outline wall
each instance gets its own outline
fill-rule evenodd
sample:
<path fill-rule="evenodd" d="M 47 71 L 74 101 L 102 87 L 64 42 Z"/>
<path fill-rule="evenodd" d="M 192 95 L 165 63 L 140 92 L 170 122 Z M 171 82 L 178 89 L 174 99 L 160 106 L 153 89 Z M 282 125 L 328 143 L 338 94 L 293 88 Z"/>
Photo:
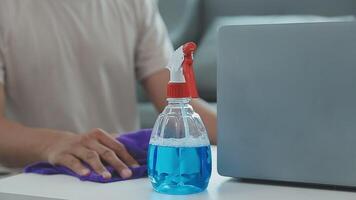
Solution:
<path fill-rule="evenodd" d="M 330 16 L 345 15 L 349 15 L 356 14 L 356 0 L 203 0 L 204 4 L 204 23 L 205 27 L 215 16 L 228 15 L 283 15 L 287 14 L 290 15 L 299 14 L 322 15 Z"/>

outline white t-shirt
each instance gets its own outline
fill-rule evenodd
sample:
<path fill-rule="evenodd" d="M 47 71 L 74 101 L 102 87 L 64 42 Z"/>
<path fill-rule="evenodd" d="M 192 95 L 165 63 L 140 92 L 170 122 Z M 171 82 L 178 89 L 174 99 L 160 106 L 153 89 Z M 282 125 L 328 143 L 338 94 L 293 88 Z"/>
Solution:
<path fill-rule="evenodd" d="M 172 47 L 163 22 L 157 10 L 156 4 L 151 0 L 1 0 L 0 11 L 0 83 L 4 84 L 6 96 L 6 116 L 29 127 L 40 127 L 71 131 L 79 133 L 88 131 L 93 128 L 98 127 L 110 132 L 125 132 L 139 128 L 139 123 L 137 107 L 135 80 L 141 80 L 164 68 L 172 51 Z"/>

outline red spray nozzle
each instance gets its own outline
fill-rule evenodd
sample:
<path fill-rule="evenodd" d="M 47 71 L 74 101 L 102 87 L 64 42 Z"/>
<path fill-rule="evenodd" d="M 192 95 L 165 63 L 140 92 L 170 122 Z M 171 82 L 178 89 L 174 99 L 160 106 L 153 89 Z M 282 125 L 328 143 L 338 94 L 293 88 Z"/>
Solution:
<path fill-rule="evenodd" d="M 191 56 L 192 54 L 196 49 L 197 45 L 193 42 L 189 42 L 183 45 L 183 52 L 185 56 Z"/>
<path fill-rule="evenodd" d="M 183 50 L 184 55 L 183 68 L 183 73 L 185 77 L 186 81 L 186 84 L 188 88 L 190 95 L 191 98 L 197 98 L 199 97 L 196 85 L 195 77 L 194 73 L 193 62 L 193 54 L 195 51 L 197 46 L 196 45 L 194 42 L 189 42 L 185 44 L 184 43 Z"/>
<path fill-rule="evenodd" d="M 184 82 L 176 81 L 179 80 L 183 80 L 178 78 L 176 78 L 181 76 L 172 76 L 172 72 L 171 75 L 171 79 L 170 83 L 168 85 L 167 92 L 167 96 L 170 98 L 199 98 L 196 85 L 194 72 L 193 65 L 193 54 L 195 51 L 197 47 L 195 43 L 193 42 L 188 42 L 176 50 L 178 56 L 179 52 L 183 54 L 182 56 L 182 60 L 181 64 L 177 65 L 176 66 L 174 61 L 170 67 L 171 67 L 175 66 L 180 68 L 181 66 L 182 68 L 182 75 L 185 77 L 183 78 Z M 176 61 L 175 59 L 181 59 L 179 58 L 181 57 L 177 56 L 171 60 Z M 173 71 L 176 72 L 180 72 L 178 71 Z M 173 78 L 174 81 L 172 81 Z"/>

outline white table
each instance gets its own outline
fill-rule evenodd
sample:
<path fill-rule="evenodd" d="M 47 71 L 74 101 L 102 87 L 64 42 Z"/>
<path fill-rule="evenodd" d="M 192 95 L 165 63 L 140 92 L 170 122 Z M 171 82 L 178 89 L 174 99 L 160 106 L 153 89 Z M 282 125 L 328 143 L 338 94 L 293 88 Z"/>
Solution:
<path fill-rule="evenodd" d="M 213 171 L 211 180 L 207 190 L 202 193 L 184 196 L 166 195 L 160 194 L 153 191 L 148 179 L 146 178 L 121 182 L 102 184 L 98 183 L 84 182 L 72 177 L 63 175 L 54 175 L 48 176 L 32 174 L 22 174 L 6 178 L 0 180 L 0 193 L 8 193 L 65 199 L 86 200 L 112 200 L 119 200 L 123 199 L 128 200 L 142 200 L 146 199 L 153 200 L 178 200 L 201 199 L 207 200 L 212 199 L 216 200 L 220 199 L 229 200 L 279 200 L 277 199 L 287 200 L 356 200 L 356 192 L 306 188 L 298 187 L 270 185 L 247 183 L 236 181 L 236 180 L 218 175 L 216 169 L 216 148 L 213 146 Z"/>

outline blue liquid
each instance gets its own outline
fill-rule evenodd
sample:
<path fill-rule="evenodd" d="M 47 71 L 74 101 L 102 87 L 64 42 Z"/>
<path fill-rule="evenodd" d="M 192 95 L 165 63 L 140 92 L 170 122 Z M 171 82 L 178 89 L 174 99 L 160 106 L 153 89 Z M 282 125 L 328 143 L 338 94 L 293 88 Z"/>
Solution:
<path fill-rule="evenodd" d="M 211 153 L 210 146 L 190 147 L 172 147 L 152 145 L 150 143 L 148 153 L 148 175 L 154 188 L 157 192 L 169 194 L 188 194 L 200 192 L 206 189 L 211 175 Z"/>

